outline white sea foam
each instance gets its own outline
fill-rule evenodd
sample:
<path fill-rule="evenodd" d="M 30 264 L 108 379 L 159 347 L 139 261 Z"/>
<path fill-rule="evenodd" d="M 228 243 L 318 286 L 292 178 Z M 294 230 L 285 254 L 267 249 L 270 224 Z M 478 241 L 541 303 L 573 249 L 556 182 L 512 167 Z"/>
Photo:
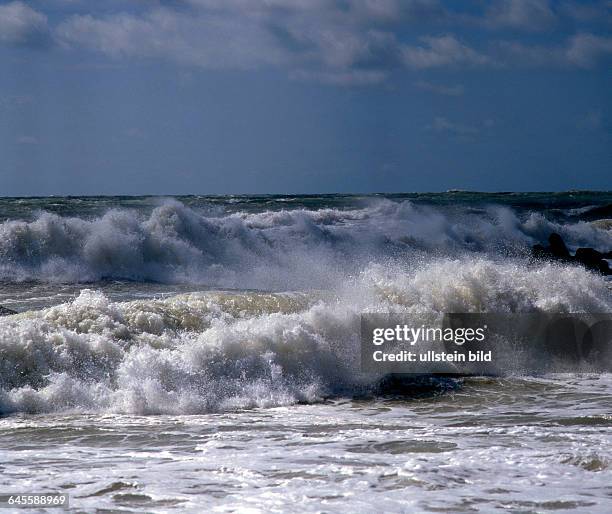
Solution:
<path fill-rule="evenodd" d="M 532 243 L 545 240 L 552 231 L 560 232 L 570 246 L 592 246 L 604 251 L 612 249 L 612 236 L 605 226 L 583 222 L 559 225 L 538 212 L 519 218 L 513 210 L 502 206 L 481 209 L 420 207 L 408 201 L 396 202 L 380 199 L 360 208 L 310 210 L 304 209 L 216 214 L 189 208 L 176 201 L 168 200 L 148 214 L 134 210 L 110 210 L 98 218 L 63 217 L 43 211 L 34 221 L 12 220 L 0 223 L 0 280 L 11 282 L 31 280 L 54 282 L 89 282 L 105 278 L 206 284 L 221 287 L 258 288 L 282 290 L 311 287 L 325 287 L 332 281 L 338 282 L 361 271 L 371 261 L 389 260 L 412 261 L 435 255 L 456 256 L 477 253 L 495 256 L 525 252 Z"/>
<path fill-rule="evenodd" d="M 612 293 L 603 279 L 580 268 L 547 264 L 527 266 L 520 259 L 497 262 L 481 257 L 465 257 L 456 259 L 442 258 L 415 266 L 371 264 L 332 291 L 302 293 L 212 292 L 185 294 L 169 298 L 114 302 L 99 292 L 84 289 L 74 301 L 38 311 L 27 312 L 0 319 L 0 412 L 43 412 L 64 410 L 137 413 L 201 413 L 248 407 L 288 405 L 297 402 L 313 402 L 328 396 L 357 393 L 371 386 L 379 377 L 361 375 L 358 364 L 359 348 L 358 317 L 361 312 L 528 312 L 540 310 L 558 312 L 611 311 Z"/>

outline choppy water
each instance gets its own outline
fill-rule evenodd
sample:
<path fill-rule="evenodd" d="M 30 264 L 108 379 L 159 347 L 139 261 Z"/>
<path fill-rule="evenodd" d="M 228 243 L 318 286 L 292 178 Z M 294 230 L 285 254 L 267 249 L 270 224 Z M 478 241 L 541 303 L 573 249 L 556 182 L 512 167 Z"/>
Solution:
<path fill-rule="evenodd" d="M 359 372 L 359 315 L 363 312 L 612 312 L 611 282 L 580 267 L 532 261 L 528 248 L 556 230 L 573 250 L 581 245 L 612 251 L 611 193 L 499 194 L 454 193 L 435 195 L 287 197 L 88 198 L 0 199 L 0 303 L 20 313 L 0 319 L 0 484 L 3 492 L 69 491 L 74 510 L 172 511 L 333 512 L 611 512 L 612 377 L 605 375 L 441 379 L 407 388 L 399 397 L 384 396 L 378 386 L 380 378 Z"/>

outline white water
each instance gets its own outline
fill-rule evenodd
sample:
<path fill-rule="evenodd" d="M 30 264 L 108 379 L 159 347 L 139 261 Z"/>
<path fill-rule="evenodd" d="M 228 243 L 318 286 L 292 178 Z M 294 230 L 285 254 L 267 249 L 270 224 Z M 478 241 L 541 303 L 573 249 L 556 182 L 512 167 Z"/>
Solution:
<path fill-rule="evenodd" d="M 59 411 L 184 414 L 214 412 L 240 408 L 288 405 L 300 402 L 316 402 L 327 397 L 356 394 L 372 386 L 379 377 L 363 376 L 359 371 L 359 315 L 364 312 L 606 312 L 612 310 L 612 293 L 603 279 L 580 268 L 547 264 L 525 267 L 522 262 L 497 263 L 483 258 L 441 259 L 411 270 L 372 264 L 353 280 L 337 286 L 335 291 L 299 293 L 215 292 L 189 293 L 168 298 L 113 302 L 101 293 L 84 289 L 74 301 L 0 319 L 0 412 L 55 412 Z"/>
<path fill-rule="evenodd" d="M 525 253 L 531 244 L 545 240 L 552 231 L 560 232 L 570 246 L 592 246 L 604 251 L 612 249 L 612 237 L 609 231 L 595 223 L 580 222 L 558 225 L 537 211 L 521 219 L 510 208 L 498 206 L 475 209 L 461 207 L 444 209 L 386 200 L 371 201 L 369 206 L 344 210 L 328 208 L 314 210 L 298 209 L 277 211 L 221 213 L 213 210 L 191 209 L 176 201 L 167 200 L 149 214 L 135 210 L 110 210 L 99 218 L 64 217 L 42 211 L 33 221 L 11 220 L 0 223 L 0 280 L 7 282 L 32 280 L 52 282 L 87 282 L 107 278 L 155 281 L 169 283 L 195 283 L 227 288 L 252 288 L 284 290 L 309 287 L 325 288 L 330 281 L 342 281 L 348 275 L 359 273 L 369 262 L 393 259 L 401 262 L 422 260 L 437 255 L 456 256 L 468 253 L 481 253 L 497 258 L 509 254 Z"/>
<path fill-rule="evenodd" d="M 93 512 L 99 509 L 135 512 L 214 512 L 285 513 L 320 512 L 341 513 L 406 512 L 561 513 L 607 514 L 612 511 L 610 476 L 612 461 L 610 402 L 611 375 L 501 380 L 469 379 L 456 392 L 402 399 L 350 400 L 193 416 L 162 416 L 49 414 L 42 416 L 11 416 L 0 423 L 1 488 L 10 492 L 58 491 L 69 494 L 75 512 Z"/>
<path fill-rule="evenodd" d="M 194 209 L 170 200 L 151 210 L 110 210 L 104 215 L 61 217 L 44 211 L 27 220 L 0 223 L 0 302 L 21 312 L 0 319 L 0 488 L 6 492 L 69 492 L 74 511 L 217 512 L 583 512 L 606 514 L 612 511 L 610 480 L 611 453 L 610 374 L 525 377 L 442 379 L 406 390 L 401 398 L 377 395 L 378 377 L 359 372 L 359 315 L 364 312 L 612 312 L 612 290 L 604 278 L 579 267 L 531 261 L 528 247 L 559 231 L 569 245 L 611 250 L 612 238 L 606 222 L 553 223 L 543 211 L 519 215 L 507 207 L 430 207 L 374 199 L 359 207 L 237 212 Z"/>

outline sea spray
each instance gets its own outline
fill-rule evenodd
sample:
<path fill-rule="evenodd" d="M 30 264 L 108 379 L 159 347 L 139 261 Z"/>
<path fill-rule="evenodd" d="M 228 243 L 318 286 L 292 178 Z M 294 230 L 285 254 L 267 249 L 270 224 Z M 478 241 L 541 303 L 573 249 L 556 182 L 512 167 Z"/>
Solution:
<path fill-rule="evenodd" d="M 552 231 L 559 232 L 571 247 L 585 246 L 612 251 L 612 237 L 606 227 L 578 220 L 561 223 L 538 211 L 518 212 L 509 207 L 488 205 L 480 207 L 419 205 L 407 200 L 372 199 L 338 207 L 267 209 L 267 203 L 244 210 L 211 208 L 194 208 L 174 200 L 163 200 L 150 210 L 111 208 L 94 216 L 75 213 L 64 215 L 43 211 L 33 212 L 28 219 L 10 219 L 0 222 L 0 280 L 9 283 L 28 281 L 71 283 L 120 280 L 197 284 L 226 288 L 255 288 L 273 290 L 324 288 L 361 272 L 371 262 L 416 263 L 436 257 L 459 257 L 465 255 L 482 255 L 492 259 L 527 256 L 531 244 L 544 241 Z"/>
<path fill-rule="evenodd" d="M 359 315 L 364 312 L 604 312 L 612 309 L 612 293 L 603 279 L 580 268 L 550 264 L 526 266 L 511 260 L 500 263 L 479 256 L 456 259 L 440 258 L 412 269 L 379 264 L 367 266 L 360 274 L 328 291 L 270 293 L 252 292 L 200 292 L 164 298 L 114 302 L 100 292 L 85 290 L 71 302 L 0 319 L 0 412 L 50 412 L 67 411 L 151 414 L 160 413 L 183 414 L 213 412 L 252 407 L 267 407 L 318 401 L 323 398 L 359 394 L 372 389 L 382 377 L 362 373 L 359 366 Z"/>

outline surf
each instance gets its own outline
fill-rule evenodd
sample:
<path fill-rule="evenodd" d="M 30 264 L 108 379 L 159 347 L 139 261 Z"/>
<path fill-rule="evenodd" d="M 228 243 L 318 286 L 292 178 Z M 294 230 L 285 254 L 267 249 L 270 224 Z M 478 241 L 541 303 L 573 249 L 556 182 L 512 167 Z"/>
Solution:
<path fill-rule="evenodd" d="M 612 293 L 604 279 L 581 268 L 551 264 L 526 265 L 510 260 L 501 263 L 481 257 L 464 257 L 460 259 L 440 258 L 411 269 L 394 265 L 370 264 L 352 279 L 321 290 L 274 293 L 250 291 L 209 291 L 127 301 L 114 301 L 99 291 L 85 289 L 71 302 L 0 318 L 0 412 L 88 412 L 146 414 L 195 414 L 319 402 L 328 398 L 374 393 L 383 377 L 361 373 L 359 359 L 359 317 L 362 312 L 395 312 L 407 314 L 425 312 L 609 312 L 612 307 Z"/>

